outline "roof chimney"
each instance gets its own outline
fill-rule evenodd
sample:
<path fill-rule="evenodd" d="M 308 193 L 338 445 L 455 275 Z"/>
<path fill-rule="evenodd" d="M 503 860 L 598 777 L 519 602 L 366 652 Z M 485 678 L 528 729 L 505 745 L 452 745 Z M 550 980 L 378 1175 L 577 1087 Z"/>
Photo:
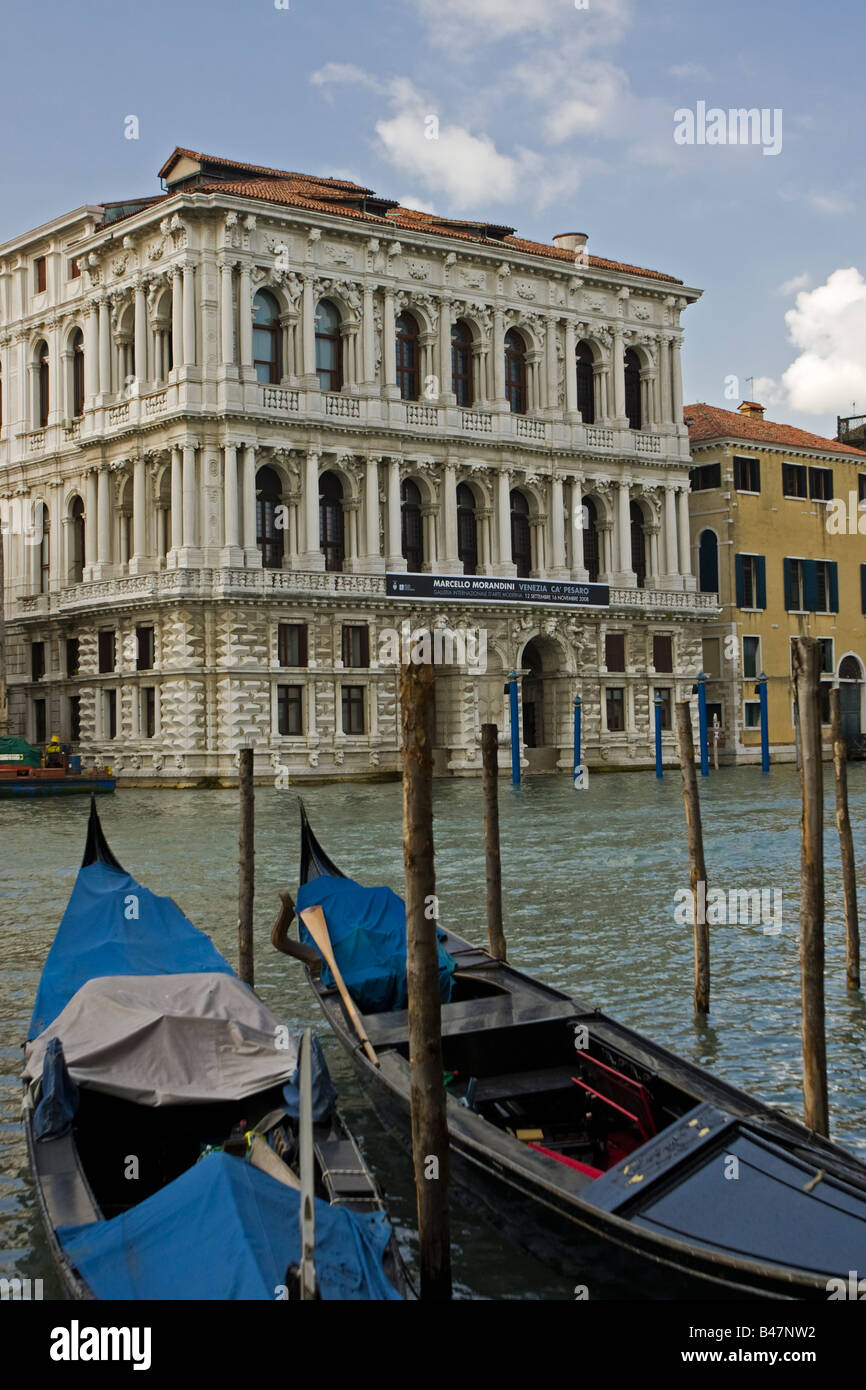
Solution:
<path fill-rule="evenodd" d="M 560 234 L 553 237 L 553 243 L 557 248 L 566 250 L 575 251 L 582 250 L 586 245 L 588 238 L 588 234 L 582 233 L 570 233 L 566 234 Z"/>
<path fill-rule="evenodd" d="M 738 413 L 747 417 L 763 420 L 765 407 L 759 403 L 751 401 L 743 401 L 738 408 Z"/>

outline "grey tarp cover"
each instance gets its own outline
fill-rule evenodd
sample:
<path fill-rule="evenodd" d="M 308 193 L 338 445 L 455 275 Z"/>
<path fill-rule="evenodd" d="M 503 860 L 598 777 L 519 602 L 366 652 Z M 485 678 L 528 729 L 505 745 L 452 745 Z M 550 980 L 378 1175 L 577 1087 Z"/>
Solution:
<path fill-rule="evenodd" d="M 98 977 L 82 985 L 52 1024 L 26 1046 L 25 1080 L 40 1076 L 46 1047 L 53 1036 L 61 1039 L 69 1073 L 77 1084 L 152 1106 L 240 1099 L 288 1081 L 297 1069 L 297 1042 L 263 1003 L 234 975 L 214 972 L 167 975 Z"/>

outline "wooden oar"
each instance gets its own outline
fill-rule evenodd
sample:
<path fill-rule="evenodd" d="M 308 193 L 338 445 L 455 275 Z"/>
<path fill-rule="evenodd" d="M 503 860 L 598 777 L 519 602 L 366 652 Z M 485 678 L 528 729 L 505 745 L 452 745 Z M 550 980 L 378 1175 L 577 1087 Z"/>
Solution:
<path fill-rule="evenodd" d="M 271 933 L 271 940 L 274 947 L 285 954 L 301 960 L 316 974 L 321 966 L 321 955 L 315 948 L 292 940 L 287 933 L 295 914 L 295 909 L 293 900 L 287 891 L 280 893 L 282 905 Z"/>
<path fill-rule="evenodd" d="M 379 1067 L 379 1059 L 365 1032 L 361 1017 L 350 995 L 336 962 L 324 914 L 321 907 L 316 906 L 302 910 L 299 915 L 310 932 L 321 954 L 330 968 L 339 992 L 359 1038 L 369 1059 L 375 1066 Z"/>
<path fill-rule="evenodd" d="M 315 1253 L 315 1212 L 314 1191 L 315 1181 L 312 1096 L 311 1029 L 305 1029 L 301 1043 L 299 1086 L 299 1132 L 301 1201 L 300 1210 L 301 1257 L 300 1272 L 300 1300 L 314 1300 L 316 1296 Z"/>

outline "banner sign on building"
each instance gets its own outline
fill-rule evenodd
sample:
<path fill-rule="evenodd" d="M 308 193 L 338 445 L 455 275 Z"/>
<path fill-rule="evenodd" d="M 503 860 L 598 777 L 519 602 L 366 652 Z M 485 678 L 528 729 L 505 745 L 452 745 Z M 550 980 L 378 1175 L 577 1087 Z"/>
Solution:
<path fill-rule="evenodd" d="M 386 573 L 386 593 L 388 597 L 407 599 L 508 603 L 524 605 L 551 604 L 584 607 L 608 607 L 610 600 L 609 586 L 602 584 L 510 578 L 482 575 L 443 575 L 408 573 Z"/>

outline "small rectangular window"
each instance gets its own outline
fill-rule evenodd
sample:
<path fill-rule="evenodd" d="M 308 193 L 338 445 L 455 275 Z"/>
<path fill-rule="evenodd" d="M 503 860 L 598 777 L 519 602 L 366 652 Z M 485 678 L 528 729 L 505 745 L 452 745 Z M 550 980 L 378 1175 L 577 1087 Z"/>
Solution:
<path fill-rule="evenodd" d="M 115 669 L 115 634 L 113 630 L 101 630 L 98 635 L 98 669 L 100 673 L 112 673 Z"/>
<path fill-rule="evenodd" d="M 39 680 L 45 675 L 45 645 L 43 641 L 31 642 L 31 678 L 34 682 Z"/>
<path fill-rule="evenodd" d="M 783 477 L 783 492 L 786 497 L 795 498 L 807 498 L 807 466 L 788 463 L 782 463 Z"/>
<path fill-rule="evenodd" d="M 716 637 L 702 638 L 702 669 L 709 677 L 717 679 L 721 677 L 720 652 L 720 639 Z"/>
<path fill-rule="evenodd" d="M 71 258 L 68 263 L 68 279 L 73 279 L 80 278 L 81 274 L 81 269 L 77 258 Z"/>
<path fill-rule="evenodd" d="M 342 686 L 342 726 L 343 734 L 362 735 L 365 731 L 364 686 Z"/>
<path fill-rule="evenodd" d="M 823 637 L 819 637 L 818 640 L 821 651 L 821 660 L 820 671 L 824 674 L 834 674 L 834 645 L 833 638 Z"/>
<path fill-rule="evenodd" d="M 670 635 L 653 634 L 653 666 L 656 672 L 673 673 L 672 639 Z"/>
<path fill-rule="evenodd" d="M 721 466 L 719 462 L 715 463 L 697 466 L 690 470 L 690 483 L 691 491 L 697 491 L 721 488 Z"/>
<path fill-rule="evenodd" d="M 144 738 L 154 738 L 156 730 L 156 692 L 154 687 L 147 686 L 141 688 L 141 733 Z"/>
<path fill-rule="evenodd" d="M 105 715 L 106 737 L 114 740 L 117 736 L 117 694 L 116 690 L 109 690 L 104 692 L 105 698 Z"/>
<path fill-rule="evenodd" d="M 605 637 L 605 665 L 609 671 L 620 672 L 625 672 L 625 635 L 621 633 L 608 633 Z"/>
<path fill-rule="evenodd" d="M 80 643 L 78 637 L 71 637 L 66 639 L 65 649 L 66 651 L 66 675 L 71 678 L 79 673 L 80 661 Z"/>
<path fill-rule="evenodd" d="M 141 626 L 136 629 L 137 670 L 152 670 L 154 665 L 154 628 L 149 626 Z"/>
<path fill-rule="evenodd" d="M 757 606 L 756 601 L 756 576 L 755 557 L 751 555 L 743 555 L 743 602 L 740 606 L 747 609 L 753 609 Z"/>
<path fill-rule="evenodd" d="M 303 695 L 303 687 L 299 685 L 278 685 L 277 690 L 277 704 L 278 734 L 285 736 L 301 735 L 303 731 L 302 705 Z"/>
<path fill-rule="evenodd" d="M 760 673 L 760 638 L 756 636 L 743 636 L 743 676 L 749 678 L 757 677 Z"/>
<path fill-rule="evenodd" d="M 609 732 L 621 732 L 625 730 L 624 706 L 624 689 L 608 687 L 606 691 L 606 708 L 607 728 Z"/>
<path fill-rule="evenodd" d="M 36 258 L 34 262 L 35 282 L 35 292 L 40 293 L 46 291 L 47 281 L 47 264 L 45 255 Z"/>
<path fill-rule="evenodd" d="M 76 743 L 80 741 L 80 696 L 69 696 L 69 717 L 70 739 L 72 743 Z"/>
<path fill-rule="evenodd" d="M 737 491 L 756 493 L 760 493 L 760 461 L 756 458 L 735 456 L 733 461 L 734 467 L 734 486 Z"/>
<path fill-rule="evenodd" d="M 786 557 L 784 561 L 785 595 L 785 603 L 787 611 L 801 612 L 805 610 L 804 595 L 804 572 L 803 561 L 798 558 Z"/>
<path fill-rule="evenodd" d="M 369 630 L 367 625 L 347 625 L 342 627 L 342 658 L 344 667 L 364 668 L 369 667 Z"/>
<path fill-rule="evenodd" d="M 307 628 L 306 624 L 286 623 L 279 623 L 278 628 L 278 663 L 280 667 L 307 667 L 308 661 Z"/>
<path fill-rule="evenodd" d="M 744 707 L 744 724 L 745 728 L 750 729 L 760 728 L 761 721 L 760 714 L 760 701 L 746 701 Z"/>
<path fill-rule="evenodd" d="M 663 687 L 662 688 L 656 687 L 654 691 L 654 697 L 660 697 L 661 701 L 661 726 L 664 731 L 670 731 L 672 727 L 671 716 L 672 701 L 671 700 L 671 689 Z"/>
<path fill-rule="evenodd" d="M 830 502 L 833 498 L 833 473 L 832 469 L 817 467 L 809 467 L 809 488 L 810 496 L 813 500 Z"/>

